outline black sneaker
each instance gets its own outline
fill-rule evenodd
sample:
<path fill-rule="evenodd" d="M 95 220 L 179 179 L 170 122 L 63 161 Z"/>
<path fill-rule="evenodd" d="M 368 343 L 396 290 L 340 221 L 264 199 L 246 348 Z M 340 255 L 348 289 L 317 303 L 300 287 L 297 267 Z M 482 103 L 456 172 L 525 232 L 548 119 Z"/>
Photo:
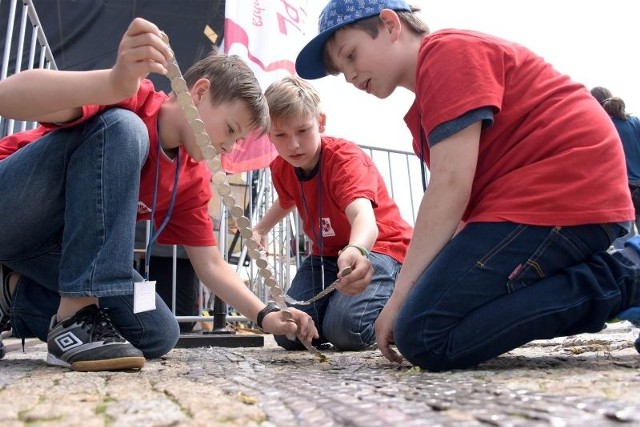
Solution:
<path fill-rule="evenodd" d="M 145 362 L 142 352 L 136 348 L 121 336 L 114 327 L 105 311 L 92 304 L 80 310 L 72 317 L 56 324 L 56 315 L 53 316 L 47 341 L 48 347 L 47 364 L 66 367 L 78 371 L 104 371 L 142 368 Z"/>

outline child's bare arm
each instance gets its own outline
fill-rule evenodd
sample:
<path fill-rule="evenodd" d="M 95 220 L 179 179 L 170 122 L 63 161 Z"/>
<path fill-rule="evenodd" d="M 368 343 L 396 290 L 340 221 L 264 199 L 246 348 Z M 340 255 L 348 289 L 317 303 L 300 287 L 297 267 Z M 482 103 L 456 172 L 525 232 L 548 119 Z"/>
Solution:
<path fill-rule="evenodd" d="M 137 17 L 130 25 L 120 42 L 116 64 L 111 69 L 88 71 L 65 71 L 37 69 L 20 72 L 0 82 L 0 116 L 21 120 L 45 122 L 66 122 L 78 118 L 81 113 L 81 106 L 90 104 L 107 105 L 119 102 L 135 94 L 139 87 L 141 80 L 151 72 L 165 74 L 167 61 L 171 56 L 170 50 L 162 38 L 162 33 L 154 24 Z"/>
<path fill-rule="evenodd" d="M 266 235 L 273 227 L 290 213 L 295 208 L 284 209 L 280 204 L 278 199 L 276 199 L 266 213 L 254 227 L 253 230 L 253 239 L 264 248 L 266 247 Z"/>
<path fill-rule="evenodd" d="M 431 150 L 431 179 L 420 205 L 411 242 L 391 296 L 376 321 L 376 337 L 378 345 L 383 354 L 391 361 L 400 361 L 399 356 L 389 346 L 393 338 L 394 323 L 400 309 L 414 285 L 448 241 L 452 238 L 466 208 L 470 195 L 476 168 L 481 130 L 481 122 L 476 122 L 434 146 Z"/>

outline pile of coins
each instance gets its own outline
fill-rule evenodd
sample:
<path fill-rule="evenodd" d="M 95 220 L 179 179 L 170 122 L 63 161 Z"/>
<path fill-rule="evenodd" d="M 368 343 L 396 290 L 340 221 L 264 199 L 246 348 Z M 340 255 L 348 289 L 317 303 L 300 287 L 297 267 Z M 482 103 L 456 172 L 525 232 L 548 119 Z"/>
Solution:
<path fill-rule="evenodd" d="M 168 65 L 167 77 L 170 81 L 172 91 L 176 94 L 178 102 L 195 136 L 196 144 L 212 174 L 212 185 L 221 198 L 223 204 L 229 211 L 231 215 L 235 220 L 240 234 L 246 241 L 247 251 L 250 257 L 254 260 L 273 300 L 282 310 L 284 316 L 293 322 L 293 317 L 286 304 L 284 291 L 278 284 L 266 258 L 266 252 L 262 251 L 259 244 L 252 239 L 253 233 L 250 220 L 244 214 L 244 208 L 237 204 L 232 194 L 232 189 L 227 180 L 227 175 L 221 168 L 220 154 L 212 144 L 190 94 L 186 82 L 183 77 L 174 55 Z M 313 346 L 300 340 L 307 349 L 324 361 L 326 357 Z M 165 34 L 165 41 L 168 45 L 168 39 Z M 295 340 L 294 336 L 289 338 Z"/>

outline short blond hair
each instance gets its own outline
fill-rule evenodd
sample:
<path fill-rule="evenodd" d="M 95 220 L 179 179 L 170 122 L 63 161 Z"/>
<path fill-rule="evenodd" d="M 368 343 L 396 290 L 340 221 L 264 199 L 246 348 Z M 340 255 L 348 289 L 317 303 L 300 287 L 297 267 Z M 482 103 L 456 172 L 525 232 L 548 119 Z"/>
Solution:
<path fill-rule="evenodd" d="M 270 118 L 272 123 L 276 121 L 309 114 L 317 117 L 321 114 L 320 97 L 317 91 L 308 81 L 296 76 L 287 76 L 280 80 L 272 83 L 265 92 L 265 95 L 269 109 Z"/>

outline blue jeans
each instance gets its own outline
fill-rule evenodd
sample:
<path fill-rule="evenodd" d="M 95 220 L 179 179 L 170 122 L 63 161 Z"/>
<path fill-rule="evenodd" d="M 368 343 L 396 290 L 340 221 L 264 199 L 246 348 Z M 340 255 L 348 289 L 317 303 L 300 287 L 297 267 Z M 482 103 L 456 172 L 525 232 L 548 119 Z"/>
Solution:
<path fill-rule="evenodd" d="M 133 282 L 141 278 L 133 269 L 134 235 L 141 169 L 149 149 L 148 132 L 142 120 L 134 113 L 120 109 L 111 109 L 79 125 L 53 132 L 26 146 L 0 162 L 0 262 L 23 274 L 12 303 L 11 322 L 15 335 L 22 338 L 35 337 L 46 340 L 50 319 L 56 313 L 60 296 L 73 297 L 99 296 L 101 306 L 109 309 L 115 327 L 148 357 L 157 357 L 169 351 L 176 343 L 179 335 L 177 322 L 165 304 L 159 304 L 156 310 L 135 315 L 131 311 Z"/>
<path fill-rule="evenodd" d="M 360 350 L 366 348 L 375 342 L 374 322 L 393 291 L 396 278 L 401 266 L 399 262 L 389 256 L 372 252 L 370 258 L 374 271 L 371 282 L 362 293 L 352 296 L 335 291 L 318 301 L 308 306 L 293 306 L 307 313 L 312 317 L 317 327 L 320 338 L 313 341 L 314 346 L 330 341 L 338 350 Z M 322 277 L 321 257 L 309 256 L 303 261 L 292 282 L 288 294 L 296 300 L 308 300 L 337 279 L 337 257 L 324 257 L 324 272 L 325 280 L 323 286 Z M 284 336 L 275 336 L 277 343 L 285 349 L 292 350 L 305 348 L 297 341 L 292 341 Z"/>
<path fill-rule="evenodd" d="M 639 297 L 637 268 L 620 254 L 610 255 L 606 250 L 623 229 L 617 225 L 589 225 L 569 227 L 542 227 L 503 223 L 473 223 L 468 225 L 446 245 L 413 287 L 397 317 L 394 330 L 394 338 L 399 351 L 412 363 L 428 370 L 435 371 L 472 367 L 533 340 L 600 331 L 606 321 L 627 308 Z"/>

